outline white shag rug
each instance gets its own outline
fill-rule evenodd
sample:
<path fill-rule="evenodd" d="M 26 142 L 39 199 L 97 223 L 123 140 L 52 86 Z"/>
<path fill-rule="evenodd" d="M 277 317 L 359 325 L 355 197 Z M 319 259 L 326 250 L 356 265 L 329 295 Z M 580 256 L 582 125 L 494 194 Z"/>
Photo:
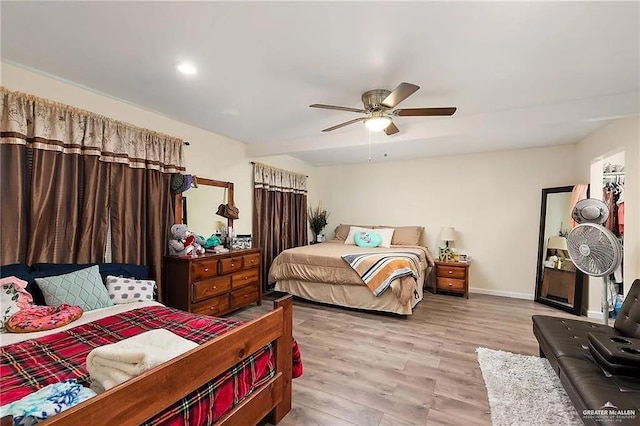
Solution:
<path fill-rule="evenodd" d="M 556 425 L 561 426 L 584 425 L 581 420 L 553 369 L 547 359 L 533 356 L 529 356 L 479 347 L 476 351 L 478 355 L 478 360 L 487 390 L 493 426 L 549 426 Z"/>

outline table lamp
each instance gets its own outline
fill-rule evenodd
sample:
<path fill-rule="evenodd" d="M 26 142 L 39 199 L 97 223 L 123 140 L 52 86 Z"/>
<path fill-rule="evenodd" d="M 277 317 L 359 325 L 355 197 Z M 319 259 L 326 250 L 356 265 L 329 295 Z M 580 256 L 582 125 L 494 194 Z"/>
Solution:
<path fill-rule="evenodd" d="M 440 234 L 440 240 L 445 241 L 447 249 L 449 246 L 449 241 L 455 241 L 455 232 L 454 227 L 441 227 Z"/>
<path fill-rule="evenodd" d="M 568 251 L 567 245 L 567 241 L 565 237 L 557 236 L 551 236 L 548 240 L 547 249 L 550 249 L 555 250 L 555 255 L 558 255 L 558 250 Z M 561 252 L 563 258 L 565 257 L 563 252 L 562 254 Z"/>

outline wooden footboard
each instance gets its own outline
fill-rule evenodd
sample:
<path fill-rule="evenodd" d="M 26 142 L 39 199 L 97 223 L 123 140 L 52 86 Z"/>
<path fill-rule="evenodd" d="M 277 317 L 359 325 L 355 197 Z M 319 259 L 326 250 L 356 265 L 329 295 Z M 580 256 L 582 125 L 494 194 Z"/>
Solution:
<path fill-rule="evenodd" d="M 273 423 L 277 423 L 291 410 L 292 350 L 292 296 L 286 296 L 275 301 L 273 311 L 228 332 L 160 366 L 84 402 L 42 423 L 55 426 L 140 424 L 237 364 L 269 343 L 273 343 L 276 357 L 276 373 L 274 377 L 255 391 L 217 422 L 216 425 L 236 425 L 243 426 L 256 424 L 267 415 L 271 414 Z"/>

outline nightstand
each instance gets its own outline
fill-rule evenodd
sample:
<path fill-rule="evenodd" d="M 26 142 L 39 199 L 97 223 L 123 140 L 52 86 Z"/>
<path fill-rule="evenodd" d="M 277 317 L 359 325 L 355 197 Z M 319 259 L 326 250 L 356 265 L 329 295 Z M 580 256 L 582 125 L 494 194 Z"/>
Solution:
<path fill-rule="evenodd" d="M 447 292 L 460 294 L 468 299 L 469 295 L 469 263 L 457 262 L 446 262 L 436 261 L 436 282 L 435 293 L 442 292 Z"/>

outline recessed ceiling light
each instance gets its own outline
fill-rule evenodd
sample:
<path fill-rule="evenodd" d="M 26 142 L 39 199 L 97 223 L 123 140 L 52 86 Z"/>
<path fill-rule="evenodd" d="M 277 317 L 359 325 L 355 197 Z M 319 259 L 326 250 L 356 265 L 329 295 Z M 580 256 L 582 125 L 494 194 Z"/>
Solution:
<path fill-rule="evenodd" d="M 178 62 L 175 67 L 177 71 L 183 74 L 188 75 L 195 75 L 197 72 L 196 66 L 189 62 Z"/>

